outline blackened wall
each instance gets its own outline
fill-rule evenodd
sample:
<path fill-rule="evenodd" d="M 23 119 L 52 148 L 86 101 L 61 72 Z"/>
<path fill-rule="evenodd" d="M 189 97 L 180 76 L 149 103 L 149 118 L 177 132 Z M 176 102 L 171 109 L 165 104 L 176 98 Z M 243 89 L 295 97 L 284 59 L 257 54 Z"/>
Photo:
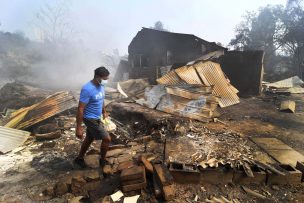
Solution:
<path fill-rule="evenodd" d="M 239 96 L 244 97 L 258 95 L 261 93 L 261 85 L 263 78 L 263 67 L 264 51 L 228 51 L 224 55 L 220 57 L 218 62 L 221 64 L 222 69 L 227 76 L 231 82 L 231 84 L 235 86 L 239 91 Z"/>

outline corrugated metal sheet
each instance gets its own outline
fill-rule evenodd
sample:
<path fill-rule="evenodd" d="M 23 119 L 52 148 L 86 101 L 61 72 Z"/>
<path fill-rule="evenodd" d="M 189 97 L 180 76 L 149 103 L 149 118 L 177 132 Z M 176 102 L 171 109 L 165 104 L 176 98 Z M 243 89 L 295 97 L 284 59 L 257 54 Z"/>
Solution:
<path fill-rule="evenodd" d="M 171 85 L 172 84 L 176 84 L 180 83 L 180 78 L 189 84 L 203 84 L 207 86 L 212 86 L 214 95 L 219 97 L 219 104 L 221 107 L 225 107 L 239 103 L 239 98 L 237 95 L 238 91 L 235 87 L 231 85 L 225 74 L 223 72 L 219 64 L 212 62 L 208 61 L 206 62 L 199 62 L 190 67 L 186 66 L 182 67 L 170 72 L 161 78 L 157 80 L 158 83 Z"/>
<path fill-rule="evenodd" d="M 13 113 L 9 118 L 4 121 L 5 126 L 18 129 L 25 129 L 33 125 L 53 116 L 67 110 L 77 106 L 77 102 L 73 95 L 69 92 L 58 92 L 48 97 L 42 101 L 29 107 L 24 108 L 20 109 Z"/>
<path fill-rule="evenodd" d="M 194 65 L 196 65 L 196 69 L 203 81 L 207 83 L 209 85 L 214 85 L 214 93 L 215 95 L 220 97 L 219 100 L 219 104 L 221 107 L 225 107 L 239 103 L 239 98 L 235 92 L 235 88 L 231 88 L 232 86 L 226 78 L 219 64 L 208 61 L 209 62 L 201 62 L 197 64 Z"/>
<path fill-rule="evenodd" d="M 185 81 L 188 84 L 203 84 L 201 80 L 197 74 L 196 69 L 192 66 L 189 67 L 185 66 L 180 68 L 179 68 L 175 70 L 175 71 L 181 79 Z"/>
<path fill-rule="evenodd" d="M 21 145 L 26 141 L 30 134 L 30 132 L 19 130 L 14 129 L 0 126 L 0 152 L 5 153 L 6 153 Z"/>
<path fill-rule="evenodd" d="M 182 85 L 180 86 L 170 86 L 166 87 L 166 90 L 168 94 L 174 95 L 182 97 L 189 99 L 198 99 L 200 96 L 205 95 L 211 95 L 213 90 L 214 89 L 210 86 L 200 86 L 194 87 L 196 86 L 192 86 L 186 85 L 188 86 Z"/>
<path fill-rule="evenodd" d="M 170 71 L 169 73 L 158 79 L 157 80 L 158 83 L 161 84 L 175 85 L 188 84 L 182 80 L 177 74 L 175 71 Z"/>
<path fill-rule="evenodd" d="M 265 85 L 269 87 L 280 88 L 288 88 L 297 87 L 297 86 L 299 87 L 304 84 L 304 83 L 298 76 L 294 76 L 294 77 L 289 78 L 279 81 L 273 83 L 269 83 Z"/>
<path fill-rule="evenodd" d="M 214 106 L 215 101 L 216 103 L 216 99 L 212 96 L 205 96 L 203 95 L 196 100 L 187 99 L 182 97 L 177 96 L 168 94 L 165 94 L 161 99 L 156 109 L 164 112 L 176 115 L 198 120 L 207 120 L 211 118 L 212 118 L 214 109 L 216 108 L 217 104 L 217 102 Z"/>

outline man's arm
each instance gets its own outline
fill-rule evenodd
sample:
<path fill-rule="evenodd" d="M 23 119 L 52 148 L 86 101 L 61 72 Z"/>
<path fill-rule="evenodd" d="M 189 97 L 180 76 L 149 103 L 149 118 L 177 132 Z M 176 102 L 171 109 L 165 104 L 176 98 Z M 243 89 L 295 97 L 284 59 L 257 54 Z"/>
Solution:
<path fill-rule="evenodd" d="M 105 102 L 103 102 L 102 112 L 103 114 L 103 119 L 105 119 L 108 115 L 107 110 L 106 112 Z"/>
<path fill-rule="evenodd" d="M 83 118 L 84 111 L 86 104 L 81 102 L 79 102 L 77 115 L 76 120 L 77 125 L 76 128 L 76 136 L 80 139 L 84 138 L 83 137 L 83 130 L 82 126 Z"/>

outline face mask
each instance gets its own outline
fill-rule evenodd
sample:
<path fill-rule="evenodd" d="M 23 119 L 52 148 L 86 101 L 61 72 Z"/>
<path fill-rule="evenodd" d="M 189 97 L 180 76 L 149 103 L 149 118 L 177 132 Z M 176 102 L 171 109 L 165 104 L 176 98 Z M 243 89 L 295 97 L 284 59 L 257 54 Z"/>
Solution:
<path fill-rule="evenodd" d="M 104 85 L 108 83 L 108 80 L 103 80 L 101 79 L 99 83 L 99 85 Z"/>

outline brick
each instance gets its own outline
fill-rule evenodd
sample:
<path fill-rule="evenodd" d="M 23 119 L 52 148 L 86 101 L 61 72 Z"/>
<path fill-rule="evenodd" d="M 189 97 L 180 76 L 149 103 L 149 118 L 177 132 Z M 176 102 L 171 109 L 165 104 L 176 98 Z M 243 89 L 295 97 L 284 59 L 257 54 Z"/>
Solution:
<path fill-rule="evenodd" d="M 117 171 L 121 172 L 122 170 L 130 168 L 136 165 L 134 163 L 133 161 L 128 161 L 126 162 L 120 163 L 117 168 Z"/>
<path fill-rule="evenodd" d="M 256 166 L 252 166 L 251 169 L 253 173 L 254 177 L 248 177 L 244 171 L 243 169 L 238 169 L 234 170 L 233 175 L 233 183 L 244 185 L 253 184 L 259 184 L 266 183 L 266 172 L 261 170 L 260 168 Z"/>
<path fill-rule="evenodd" d="M 178 163 L 170 163 L 170 165 L 169 170 L 173 177 L 175 182 L 182 183 L 180 184 L 187 183 L 199 183 L 200 181 L 200 172 L 197 168 L 196 166 L 188 164 Z"/>
<path fill-rule="evenodd" d="M 142 163 L 143 163 L 145 168 L 147 171 L 148 172 L 151 174 L 153 174 L 153 167 L 151 163 L 144 157 L 146 156 L 140 156 L 139 158 Z"/>
<path fill-rule="evenodd" d="M 171 174 L 170 173 L 170 172 L 166 166 L 162 164 L 155 164 L 154 166 L 153 164 L 154 170 L 154 174 L 155 174 L 157 179 L 161 185 L 162 186 L 166 186 L 172 184 L 174 180 Z"/>
<path fill-rule="evenodd" d="M 220 166 L 216 168 L 211 168 L 211 167 L 203 169 L 201 169 L 201 172 L 200 181 L 203 185 L 205 183 L 216 184 L 224 184 L 231 183 L 233 178 L 233 171 L 229 168 L 224 166 Z"/>
<path fill-rule="evenodd" d="M 134 166 L 134 167 L 126 169 L 125 169 L 121 172 L 121 176 L 120 176 L 122 181 L 128 180 L 132 180 L 144 177 L 145 175 L 145 168 L 142 166 Z"/>
<path fill-rule="evenodd" d="M 131 185 L 141 183 L 147 181 L 145 179 L 147 178 L 144 177 L 139 178 L 134 180 L 126 180 L 121 182 L 122 185 Z"/>
<path fill-rule="evenodd" d="M 286 175 L 275 174 L 270 171 L 267 171 L 267 185 L 274 185 L 272 184 L 281 185 L 293 185 L 301 183 L 302 174 L 303 173 L 290 165 L 279 165 L 280 168 L 281 166 L 281 170 L 285 171 Z"/>
<path fill-rule="evenodd" d="M 304 179 L 304 162 L 300 162 L 298 161 L 296 165 L 296 169 L 302 172 L 302 178 L 301 180 L 303 183 Z"/>
<path fill-rule="evenodd" d="M 109 150 L 106 155 L 106 157 L 116 157 L 122 154 L 124 154 L 122 153 L 126 150 L 124 149 L 116 149 L 112 150 Z"/>
<path fill-rule="evenodd" d="M 147 184 L 146 181 L 144 182 L 130 185 L 126 185 L 122 186 L 122 188 L 123 192 L 127 192 L 137 190 L 143 189 L 145 188 Z"/>
<path fill-rule="evenodd" d="M 126 155 L 122 155 L 117 158 L 118 159 L 118 163 L 120 163 L 132 160 L 132 156 L 128 154 Z"/>

